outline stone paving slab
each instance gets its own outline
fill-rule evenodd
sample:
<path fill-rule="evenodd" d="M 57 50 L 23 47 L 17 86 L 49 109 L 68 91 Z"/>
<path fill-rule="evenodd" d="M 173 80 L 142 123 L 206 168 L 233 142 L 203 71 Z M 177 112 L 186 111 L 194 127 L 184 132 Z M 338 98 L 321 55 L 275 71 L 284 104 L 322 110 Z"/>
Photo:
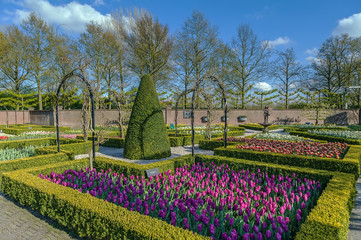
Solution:
<path fill-rule="evenodd" d="M 65 231 L 56 223 L 52 220 L 45 217 L 29 208 L 23 207 L 15 203 L 8 197 L 1 192 L 0 193 L 0 207 L 1 211 L 0 218 L 0 240 L 62 240 L 81 239 L 71 235 Z"/>
<path fill-rule="evenodd" d="M 351 213 L 350 220 L 348 236 L 348 240 L 360 240 L 361 238 L 361 178 L 359 178 L 356 183 L 357 195 L 355 199 L 355 206 L 352 211 Z"/>

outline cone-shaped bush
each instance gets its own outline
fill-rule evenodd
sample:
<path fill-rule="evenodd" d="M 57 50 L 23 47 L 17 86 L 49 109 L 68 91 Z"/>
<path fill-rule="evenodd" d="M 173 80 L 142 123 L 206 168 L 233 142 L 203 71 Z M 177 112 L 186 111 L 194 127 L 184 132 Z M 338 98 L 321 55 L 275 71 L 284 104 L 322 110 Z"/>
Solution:
<path fill-rule="evenodd" d="M 158 96 L 153 82 L 149 74 L 142 77 L 138 90 L 133 107 L 125 140 L 124 153 L 124 157 L 131 159 L 157 159 L 167 157 L 171 155 L 169 140 Z"/>

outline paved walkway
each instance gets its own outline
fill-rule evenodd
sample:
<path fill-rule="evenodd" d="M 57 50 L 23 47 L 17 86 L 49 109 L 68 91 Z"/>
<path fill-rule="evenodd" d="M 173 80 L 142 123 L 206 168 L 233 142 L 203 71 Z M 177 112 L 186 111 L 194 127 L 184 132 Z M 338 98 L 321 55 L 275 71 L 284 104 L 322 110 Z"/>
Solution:
<path fill-rule="evenodd" d="M 9 198 L 0 192 L 0 239 L 3 240 L 46 240 L 57 240 L 80 239 L 71 235 L 65 231 L 55 222 L 28 208 L 23 207 L 19 204 L 15 203 Z"/>

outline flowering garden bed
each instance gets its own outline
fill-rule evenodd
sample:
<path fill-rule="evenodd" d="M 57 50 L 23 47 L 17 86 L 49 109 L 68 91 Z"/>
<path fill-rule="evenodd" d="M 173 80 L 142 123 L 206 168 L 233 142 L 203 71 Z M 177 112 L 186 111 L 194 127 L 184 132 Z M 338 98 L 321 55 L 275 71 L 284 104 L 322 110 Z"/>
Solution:
<path fill-rule="evenodd" d="M 95 170 L 67 170 L 59 174 L 51 172 L 50 176 L 41 174 L 38 177 L 66 187 L 69 187 L 123 207 L 167 222 L 173 225 L 216 239 L 226 239 L 230 236 L 234 240 L 240 236 L 261 239 L 289 239 L 298 229 L 302 221 L 316 202 L 321 192 L 321 186 L 319 182 L 305 178 L 301 180 L 294 176 L 270 176 L 266 173 L 259 171 L 255 174 L 248 171 L 231 171 L 228 166 L 216 166 L 212 164 L 202 164 L 198 163 L 188 167 L 177 168 L 174 174 L 169 170 L 162 174 L 147 179 L 131 176 L 127 178 L 122 174 L 112 173 L 111 169 L 99 172 Z"/>
<path fill-rule="evenodd" d="M 341 159 L 346 153 L 349 147 L 346 143 L 339 143 L 335 142 L 327 143 L 312 142 L 308 141 L 292 142 L 288 141 L 268 140 L 252 138 L 240 138 L 239 141 L 241 144 L 237 145 L 237 148 L 241 149 L 268 152 L 286 154 L 290 154 L 306 156 L 313 156 L 331 158 Z"/>
<path fill-rule="evenodd" d="M 89 184 L 76 186 L 88 194 L 38 178 L 39 174 L 50 175 L 52 171 L 60 173 L 70 169 L 78 169 L 87 167 L 87 160 L 81 160 L 4 173 L 1 187 L 3 192 L 22 204 L 30 206 L 42 214 L 55 219 L 65 226 L 76 230 L 81 237 L 86 236 L 90 238 L 165 239 L 203 239 L 203 237 L 185 229 L 189 225 L 189 229 L 211 237 L 214 230 L 214 236 L 221 238 L 224 232 L 234 238 L 237 230 L 238 238 L 242 234 L 245 239 L 253 233 L 261 233 L 264 240 L 268 238 L 270 230 L 272 240 L 277 238 L 277 233 L 285 238 L 298 227 L 297 214 L 304 220 L 306 213 L 316 201 L 318 189 L 316 184 L 303 178 L 320 180 L 320 186 L 325 187 L 314 208 L 301 226 L 301 230 L 296 234 L 295 239 L 343 239 L 347 233 L 349 214 L 355 192 L 353 175 L 318 170 L 293 167 L 215 156 L 197 155 L 196 162 L 202 164 L 191 168 L 179 168 L 176 175 L 165 173 L 157 178 L 159 183 L 154 179 L 150 182 L 143 179 L 143 188 L 139 187 L 142 180 L 128 178 L 110 175 L 90 173 L 79 178 L 79 172 L 67 171 L 62 182 L 68 181 L 68 174 L 73 175 L 78 174 L 74 181 L 85 181 L 94 177 L 93 186 L 99 189 L 87 189 Z M 123 190 L 118 193 L 114 185 L 110 198 L 108 191 L 111 187 L 110 176 L 112 183 L 122 183 Z M 120 205 L 129 203 L 128 209 L 135 203 L 131 212 L 119 205 L 120 192 L 123 199 Z M 105 201 L 91 195 L 100 195 L 110 202 Z M 148 216 L 144 215 L 146 202 L 148 206 Z M 102 181 L 101 177 L 105 177 L 100 193 L 99 185 Z M 291 177 L 293 173 L 302 180 L 295 180 Z M 212 161 L 218 166 L 210 165 L 209 170 L 205 169 Z M 266 211 L 263 210 L 265 202 L 269 200 Z M 251 174 L 241 169 L 247 169 L 257 174 Z M 113 202 L 116 193 L 118 198 L 115 205 Z M 297 203 L 296 195 L 300 196 L 301 191 L 302 196 Z M 274 220 L 267 218 L 270 211 Z M 228 164 L 230 168 L 222 167 L 222 164 Z M 158 202 L 160 195 L 163 195 L 163 200 Z M 301 206 L 306 197 L 305 208 Z M 220 226 L 215 220 L 216 216 L 220 221 Z M 193 199 L 202 199 L 203 204 Z M 176 191 L 181 182 L 183 187 Z M 169 224 L 162 220 L 164 215 Z M 136 164 L 128 164 L 130 169 Z M 143 199 L 138 195 L 143 191 Z M 280 174 L 284 177 L 271 177 Z M 217 187 L 213 179 L 217 178 Z M 195 226 L 197 213 L 199 218 Z M 173 189 L 170 185 L 173 178 Z M 139 205 L 141 214 L 137 212 Z M 55 181 L 60 181 L 58 175 Z M 306 194 L 303 190 L 302 183 L 305 188 Z M 171 210 L 172 204 L 175 215 Z M 218 197 L 214 197 L 218 190 Z M 295 192 L 292 197 L 292 188 Z M 273 220 L 276 228 L 272 226 Z M 268 227 L 263 226 L 264 221 Z M 70 176 L 71 182 L 74 176 Z M 152 202 L 155 192 L 156 196 Z M 103 189 L 110 182 L 109 186 Z"/>

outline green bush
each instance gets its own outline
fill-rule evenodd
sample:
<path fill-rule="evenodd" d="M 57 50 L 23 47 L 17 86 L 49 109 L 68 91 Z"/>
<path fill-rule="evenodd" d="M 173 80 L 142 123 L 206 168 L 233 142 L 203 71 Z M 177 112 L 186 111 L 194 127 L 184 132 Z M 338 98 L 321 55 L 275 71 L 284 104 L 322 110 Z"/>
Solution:
<path fill-rule="evenodd" d="M 209 239 L 187 230 L 175 227 L 161 220 L 144 215 L 134 211 L 128 211 L 127 209 L 94 197 L 89 194 L 85 194 L 47 181 L 36 176 L 40 173 L 50 173 L 50 171 L 60 172 L 70 168 L 73 169 L 78 169 L 86 166 L 88 161 L 84 160 L 75 161 L 44 166 L 31 169 L 4 173 L 1 188 L 3 192 L 23 205 L 28 206 L 44 215 L 49 217 L 57 221 L 65 227 L 70 228 L 77 232 L 80 237 L 85 237 L 89 239 L 157 239 L 161 240 L 168 239 Z"/>
<path fill-rule="evenodd" d="M 261 125 L 256 123 L 250 123 L 246 124 L 242 124 L 238 126 L 248 129 L 261 131 L 265 128 Z M 268 130 L 272 130 L 277 129 L 280 127 L 277 125 L 270 125 L 269 127 L 268 125 Z"/>
<path fill-rule="evenodd" d="M 199 147 L 200 149 L 209 150 L 214 150 L 215 148 L 224 147 L 224 141 L 222 140 L 203 140 L 199 142 Z M 237 145 L 240 142 L 227 142 L 227 146 Z"/>
<path fill-rule="evenodd" d="M 162 110 L 160 104 L 155 87 L 150 75 L 146 75 L 142 77 L 133 107 L 126 135 L 124 149 L 124 157 L 132 159 L 157 159 L 167 157 L 171 155 L 170 145 L 165 124 L 164 122 Z"/>
<path fill-rule="evenodd" d="M 217 148 L 213 150 L 215 155 L 231 157 L 232 158 L 245 159 L 254 161 L 279 164 L 293 166 L 303 167 L 326 170 L 329 171 L 341 172 L 353 174 L 357 179 L 360 174 L 360 155 L 359 148 L 355 148 L 354 149 L 352 145 L 343 159 L 325 158 L 319 157 L 305 156 L 289 154 L 284 154 L 267 152 L 263 152 L 250 150 L 239 149 L 234 146 L 231 146 L 227 148 Z"/>
<path fill-rule="evenodd" d="M 70 144 L 60 145 L 60 150 L 65 153 L 68 154 L 69 159 L 74 159 L 74 156 L 77 155 L 84 154 L 88 154 L 90 151 L 92 147 L 92 142 L 87 141 L 89 142 L 83 142 Z M 38 155 L 42 155 L 53 154 L 57 153 L 57 146 L 47 146 L 49 147 L 38 148 L 35 150 L 35 154 Z M 98 151 L 100 146 L 96 146 L 96 151 Z"/>
<path fill-rule="evenodd" d="M 230 129 L 227 133 L 227 137 L 236 136 L 240 136 L 244 135 L 245 130 L 244 132 L 244 130 L 234 131 L 230 131 Z M 216 134 L 212 134 L 212 138 L 223 137 L 224 135 L 224 133 L 214 133 Z"/>
<path fill-rule="evenodd" d="M 2 131 L 7 134 L 19 135 L 26 132 L 39 131 L 54 132 L 56 131 L 56 127 L 45 127 L 47 128 L 41 127 L 31 127 L 31 129 L 28 129 L 28 127 L 24 128 L 24 127 L 17 128 L 13 127 L 8 127 L 10 128 L 3 128 Z M 69 131 L 70 129 L 70 127 L 59 127 L 59 131 L 63 132 L 65 131 Z"/>
<path fill-rule="evenodd" d="M 67 154 L 63 153 L 57 153 L 55 154 L 51 154 L 44 156 L 42 156 L 44 155 L 25 158 L 17 159 L 16 160 L 2 161 L 0 163 L 0 182 L 1 180 L 1 176 L 3 172 L 7 172 L 22 169 L 39 166 L 61 162 L 67 161 L 69 160 Z"/>
<path fill-rule="evenodd" d="M 0 149 L 19 148 L 23 148 L 29 146 L 33 146 L 56 145 L 56 138 L 41 138 L 37 139 L 28 139 L 24 140 L 4 141 L 0 141 Z M 60 138 L 60 143 L 63 144 L 75 143 L 79 142 L 79 140 L 71 139 Z"/>
<path fill-rule="evenodd" d="M 330 142 L 337 142 L 346 143 L 352 145 L 361 145 L 361 140 L 353 139 L 349 139 L 337 137 L 332 136 L 320 135 L 307 132 L 295 131 L 289 131 L 290 135 L 296 135 L 304 137 L 313 139 L 324 140 Z"/>
<path fill-rule="evenodd" d="M 101 144 L 101 146 L 117 148 L 124 148 L 125 139 L 124 138 L 120 138 L 106 137 L 105 140 L 105 142 Z"/>
<path fill-rule="evenodd" d="M 172 147 L 184 146 L 183 145 L 184 141 L 184 137 L 180 136 L 181 137 L 169 137 L 170 145 Z"/>
<path fill-rule="evenodd" d="M 142 176 L 146 177 L 146 170 L 157 168 L 161 174 L 170 169 L 173 173 L 175 170 L 175 168 L 184 167 L 182 166 L 190 165 L 194 163 L 194 161 L 191 155 L 186 155 L 179 157 L 154 163 L 144 165 L 125 162 L 102 157 L 97 157 L 94 162 L 94 167 L 97 169 L 112 169 L 113 172 L 122 173 L 126 176 L 132 176 L 130 175 L 138 176 Z"/>

